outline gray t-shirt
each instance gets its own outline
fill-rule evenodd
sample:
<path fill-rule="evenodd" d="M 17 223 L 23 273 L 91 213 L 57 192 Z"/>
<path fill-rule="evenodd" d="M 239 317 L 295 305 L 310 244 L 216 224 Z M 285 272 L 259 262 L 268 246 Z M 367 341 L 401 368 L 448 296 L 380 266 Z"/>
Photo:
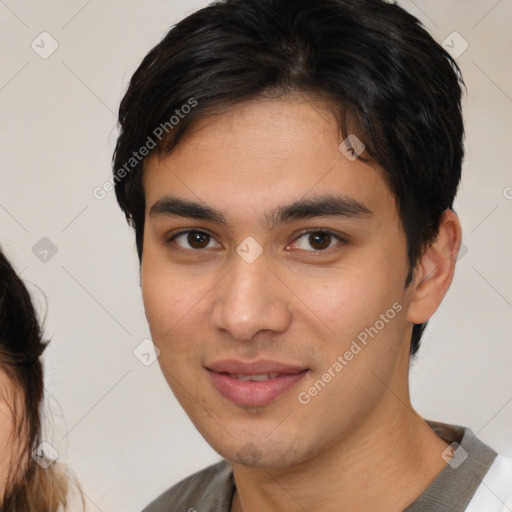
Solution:
<path fill-rule="evenodd" d="M 431 428 L 448 444 L 457 443 L 449 461 L 440 473 L 418 498 L 403 511 L 405 512 L 428 512 L 439 511 L 464 512 L 497 455 L 495 451 L 480 441 L 471 430 L 463 427 L 428 421 Z M 222 461 L 188 477 L 167 490 L 146 507 L 142 512 L 229 512 L 235 489 L 232 465 L 227 460 Z"/>

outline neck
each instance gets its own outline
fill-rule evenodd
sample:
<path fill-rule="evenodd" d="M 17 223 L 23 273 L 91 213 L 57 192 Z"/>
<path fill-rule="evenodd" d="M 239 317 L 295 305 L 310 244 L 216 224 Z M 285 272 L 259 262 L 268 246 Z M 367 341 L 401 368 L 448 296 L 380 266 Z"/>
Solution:
<path fill-rule="evenodd" d="M 426 422 L 413 410 L 407 395 L 397 400 L 395 395 L 389 393 L 388 403 L 382 403 L 380 409 L 352 432 L 321 451 L 313 458 L 287 468 L 251 468 L 233 463 L 236 490 L 232 505 L 231 512 L 273 512 L 278 510 L 285 512 L 338 512 L 342 505 L 344 512 L 368 512 L 378 510 L 400 511 L 416 499 L 441 471 L 446 464 L 440 456 L 447 444 L 433 432 Z"/>

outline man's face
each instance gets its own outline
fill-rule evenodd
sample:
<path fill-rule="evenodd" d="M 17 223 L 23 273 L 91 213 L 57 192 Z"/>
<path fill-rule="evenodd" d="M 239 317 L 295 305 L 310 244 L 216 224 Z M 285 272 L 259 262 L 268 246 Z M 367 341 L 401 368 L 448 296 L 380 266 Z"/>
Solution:
<path fill-rule="evenodd" d="M 176 397 L 205 439 L 226 459 L 251 465 L 283 467 L 307 460 L 343 440 L 367 433 L 391 412 L 406 387 L 411 326 L 406 317 L 410 299 L 404 285 L 408 268 L 406 241 L 394 200 L 381 171 L 358 160 L 350 160 L 338 148 L 340 141 L 336 124 L 326 105 L 306 97 L 288 97 L 239 105 L 224 114 L 203 119 L 186 137 L 171 156 L 147 158 L 144 169 L 146 215 L 141 270 L 143 299 L 153 341 L 160 351 L 159 364 Z M 175 198 L 215 210 L 223 218 L 204 218 L 175 203 Z M 281 211 L 299 201 L 321 200 L 335 197 L 328 212 L 324 204 Z"/>

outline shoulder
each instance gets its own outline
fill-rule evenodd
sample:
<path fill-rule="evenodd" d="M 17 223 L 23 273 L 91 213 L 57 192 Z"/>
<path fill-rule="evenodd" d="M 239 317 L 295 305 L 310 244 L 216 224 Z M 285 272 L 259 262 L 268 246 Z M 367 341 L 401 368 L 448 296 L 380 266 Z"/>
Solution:
<path fill-rule="evenodd" d="M 507 512 L 512 509 L 512 458 L 501 455 L 498 455 L 489 469 L 477 491 L 473 497 L 467 509 L 467 512 Z"/>
<path fill-rule="evenodd" d="M 230 504 L 234 488 L 234 482 L 232 476 L 232 466 L 228 461 L 222 460 L 221 462 L 214 464 L 182 480 L 160 495 L 145 508 L 142 512 L 168 512 L 181 511 L 186 512 L 196 510 L 222 512 L 229 509 L 228 504 Z"/>

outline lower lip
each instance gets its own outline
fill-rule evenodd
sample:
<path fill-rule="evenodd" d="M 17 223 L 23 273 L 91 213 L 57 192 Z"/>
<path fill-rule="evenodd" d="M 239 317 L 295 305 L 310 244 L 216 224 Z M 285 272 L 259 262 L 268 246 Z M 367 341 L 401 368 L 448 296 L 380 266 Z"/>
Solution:
<path fill-rule="evenodd" d="M 250 406 L 254 407 L 267 405 L 288 390 L 303 378 L 307 374 L 308 370 L 293 374 L 283 374 L 275 378 L 269 379 L 265 381 L 245 381 L 234 378 L 224 373 L 219 373 L 208 370 L 214 386 L 223 396 L 239 406 Z"/>

